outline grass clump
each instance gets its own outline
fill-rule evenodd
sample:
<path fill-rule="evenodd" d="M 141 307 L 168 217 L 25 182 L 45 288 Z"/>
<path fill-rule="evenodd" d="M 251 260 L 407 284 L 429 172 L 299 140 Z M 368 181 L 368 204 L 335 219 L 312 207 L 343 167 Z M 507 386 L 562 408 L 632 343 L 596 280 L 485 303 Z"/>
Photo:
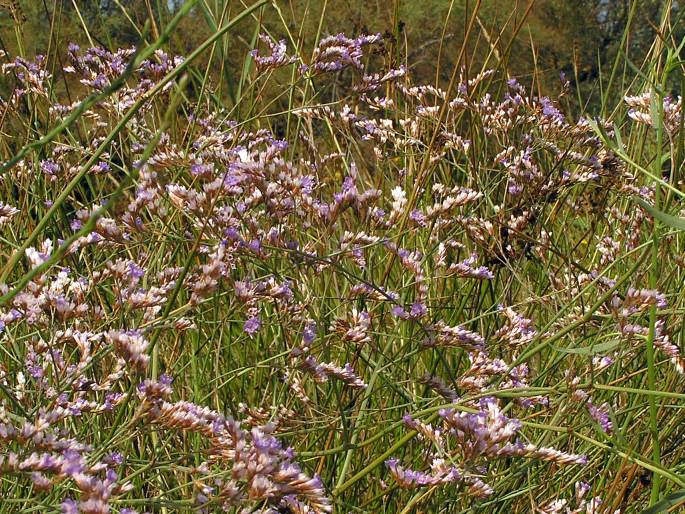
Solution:
<path fill-rule="evenodd" d="M 393 34 L 318 34 L 313 48 L 285 22 L 280 4 L 263 1 L 214 17 L 207 3 L 187 1 L 165 26 L 140 29 L 148 44 L 115 50 L 69 44 L 59 65 L 48 58 L 3 54 L 0 234 L 0 395 L 0 512 L 371 512 L 493 512 L 590 513 L 675 512 L 685 496 L 682 463 L 682 241 L 680 216 L 683 124 L 681 98 L 667 93 L 682 71 L 671 6 L 662 9 L 657 39 L 641 67 L 626 59 L 623 77 L 618 60 L 601 102 L 605 117 L 592 118 L 578 107 L 570 82 L 562 75 L 551 98 L 509 72 L 502 38 L 479 23 L 479 6 L 464 6 L 464 38 L 455 67 L 418 77 Z M 214 68 L 228 33 L 253 22 L 253 46 L 236 81 Z M 165 42 L 195 9 L 201 9 L 214 27 L 209 37 L 182 57 L 165 52 Z M 284 25 L 268 29 L 259 19 L 267 11 Z M 609 105 L 618 83 L 627 87 L 621 104 Z M 515 39 L 524 25 L 518 21 L 505 32 Z"/>

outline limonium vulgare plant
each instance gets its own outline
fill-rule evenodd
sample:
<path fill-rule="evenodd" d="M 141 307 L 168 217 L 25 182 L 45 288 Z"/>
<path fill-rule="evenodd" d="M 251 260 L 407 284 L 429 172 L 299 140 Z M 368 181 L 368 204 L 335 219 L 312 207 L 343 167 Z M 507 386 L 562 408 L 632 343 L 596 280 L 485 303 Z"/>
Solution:
<path fill-rule="evenodd" d="M 448 88 L 422 82 L 407 65 L 395 65 L 385 35 L 323 36 L 309 54 L 263 31 L 246 57 L 252 64 L 240 102 L 228 109 L 211 79 L 194 76 L 197 53 L 175 57 L 158 48 L 110 50 L 69 45 L 58 71 L 42 56 L 29 59 L 3 53 L 2 75 L 9 85 L 0 102 L 2 132 L 13 137 L 2 149 L 0 332 L 0 502 L 2 510 L 76 513 L 143 512 L 483 512 L 597 513 L 634 512 L 685 486 L 681 466 L 681 294 L 676 285 L 683 272 L 678 231 L 663 231 L 654 250 L 655 219 L 635 198 L 650 206 L 681 195 L 678 182 L 644 174 L 631 145 L 656 140 L 676 160 L 682 125 L 681 99 L 648 88 L 626 96 L 622 122 L 576 116 L 564 108 L 571 86 L 562 76 L 555 99 L 539 95 L 501 69 L 454 70 Z M 288 92 L 288 109 L 274 109 L 271 82 Z M 660 432 L 654 435 L 650 415 L 659 421 Z"/>

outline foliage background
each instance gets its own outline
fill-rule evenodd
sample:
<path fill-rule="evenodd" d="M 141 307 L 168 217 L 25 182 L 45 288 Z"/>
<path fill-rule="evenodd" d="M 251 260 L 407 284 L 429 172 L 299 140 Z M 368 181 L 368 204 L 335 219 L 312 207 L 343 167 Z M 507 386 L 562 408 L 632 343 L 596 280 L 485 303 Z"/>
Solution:
<path fill-rule="evenodd" d="M 641 0 L 637 3 L 626 0 L 457 0 L 426 0 L 421 2 L 398 0 L 278 0 L 279 14 L 274 9 L 263 9 L 258 19 L 278 38 L 285 36 L 282 29 L 284 23 L 297 37 L 298 48 L 312 48 L 318 32 L 324 35 L 344 32 L 349 35 L 378 32 L 392 36 L 397 45 L 396 54 L 406 56 L 406 61 L 416 78 L 436 77 L 439 84 L 446 85 L 454 66 L 480 67 L 487 59 L 491 68 L 498 59 L 507 61 L 508 72 L 543 94 L 558 90 L 558 76 L 562 71 L 577 93 L 573 100 L 582 108 L 598 114 L 603 105 L 613 105 L 626 85 L 615 81 L 612 92 L 602 103 L 602 87 L 607 87 L 614 62 L 619 59 L 624 72 L 629 70 L 630 63 L 639 68 L 655 38 L 661 0 Z M 152 40 L 182 3 L 176 0 L 19 0 L 25 19 L 18 29 L 24 34 L 26 55 L 49 52 L 52 58 L 66 51 L 67 42 L 95 43 L 109 49 L 140 44 L 142 37 L 141 28 L 151 24 L 146 40 Z M 169 51 L 184 55 L 212 32 L 211 16 L 219 18 L 241 10 L 251 2 L 232 0 L 204 0 L 181 24 L 168 43 Z M 226 96 L 233 100 L 246 53 L 255 46 L 254 20 L 247 20 L 224 41 L 220 60 L 214 63 L 215 71 L 224 70 Z M 0 47 L 16 55 L 15 21 L 10 10 L 0 10 Z M 480 30 L 472 32 L 461 63 L 457 63 L 469 13 L 477 6 L 479 10 L 477 21 Z M 676 18 L 681 15 L 682 8 L 674 1 L 672 7 Z M 628 40 L 620 53 L 622 39 L 628 28 Z M 683 27 L 673 35 L 677 40 L 685 31 Z M 497 55 L 488 57 L 494 47 Z M 631 5 L 640 6 L 631 13 Z"/>

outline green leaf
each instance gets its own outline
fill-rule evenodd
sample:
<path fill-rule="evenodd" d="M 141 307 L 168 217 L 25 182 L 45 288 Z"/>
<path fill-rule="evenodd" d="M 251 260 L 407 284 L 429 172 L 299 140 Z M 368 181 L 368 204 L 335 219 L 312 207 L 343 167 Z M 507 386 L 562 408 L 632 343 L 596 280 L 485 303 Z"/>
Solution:
<path fill-rule="evenodd" d="M 632 198 L 643 208 L 650 213 L 653 217 L 666 225 L 679 230 L 685 230 L 685 219 L 667 214 L 657 209 L 642 199 L 637 197 Z"/>
<path fill-rule="evenodd" d="M 609 342 L 593 345 L 588 347 L 570 348 L 557 347 L 552 345 L 552 348 L 557 351 L 563 353 L 573 354 L 588 355 L 605 352 L 610 350 L 614 348 L 619 345 L 620 341 L 619 340 L 607 341 Z"/>
<path fill-rule="evenodd" d="M 665 512 L 672 507 L 681 505 L 681 504 L 685 503 L 685 489 L 671 494 L 667 496 L 662 500 L 656 503 L 650 507 L 642 511 L 641 514 L 656 514 Z"/>

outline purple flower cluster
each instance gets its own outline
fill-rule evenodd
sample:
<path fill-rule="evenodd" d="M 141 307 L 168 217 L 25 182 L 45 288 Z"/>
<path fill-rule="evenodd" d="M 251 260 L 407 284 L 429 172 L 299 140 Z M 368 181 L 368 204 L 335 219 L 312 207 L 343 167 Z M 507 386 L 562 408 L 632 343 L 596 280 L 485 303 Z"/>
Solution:
<path fill-rule="evenodd" d="M 339 71 L 350 66 L 359 69 L 363 68 L 361 60 L 364 54 L 363 47 L 381 41 L 382 38 L 380 34 L 370 35 L 362 35 L 353 39 L 341 34 L 326 37 L 319 42 L 319 44 L 315 49 L 311 61 L 309 65 L 303 65 L 301 71 L 315 74 Z"/>
<path fill-rule="evenodd" d="M 618 288 L 619 271 L 650 234 L 647 211 L 619 207 L 632 194 L 653 202 L 655 190 L 644 186 L 598 138 L 587 120 L 573 121 L 556 100 L 529 94 L 521 84 L 489 70 L 460 80 L 451 91 L 415 83 L 407 67 L 370 71 L 367 48 L 381 41 L 380 35 L 324 37 L 295 81 L 318 83 L 329 72 L 353 69 L 338 101 L 319 106 L 306 94 L 283 114 L 254 94 L 256 119 L 230 120 L 210 102 L 196 102 L 177 110 L 172 128 L 160 124 L 159 114 L 173 104 L 174 80 L 157 87 L 185 61 L 158 50 L 133 70 L 127 67 L 135 51 L 69 47 L 63 76 L 83 94 L 101 94 L 126 73 L 123 86 L 85 111 L 78 129 L 60 135 L 7 171 L 7 181 L 17 184 L 0 204 L 0 245 L 19 262 L 1 270 L 8 284 L 0 284 L 0 334 L 6 358 L 0 359 L 0 442 L 0 471 L 60 504 L 63 512 L 109 513 L 126 503 L 130 474 L 145 484 L 132 495 L 191 500 L 200 511 L 332 512 L 333 504 L 318 474 L 348 480 L 349 458 L 375 459 L 362 439 L 384 424 L 402 423 L 421 439 L 411 465 L 388 459 L 386 468 L 400 488 L 458 486 L 477 499 L 493 494 L 497 466 L 524 458 L 585 466 L 573 443 L 558 449 L 525 443 L 528 415 L 573 425 L 588 412 L 607 434 L 613 430 L 608 404 L 593 405 L 585 377 L 635 359 L 647 338 L 683 372 L 685 361 L 672 336 L 666 293 L 645 288 L 641 269 L 626 288 Z M 81 106 L 79 97 L 62 104 L 45 58 L 8 60 L 2 67 L 10 86 L 0 105 L 6 126 L 28 126 L 21 117 L 24 104 L 46 105 L 45 118 L 56 123 Z M 564 352 L 567 389 L 532 387 L 557 369 L 543 369 L 538 344 L 559 331 L 580 346 L 590 337 L 621 339 L 604 354 Z M 288 55 L 285 42 L 261 34 L 267 52 L 252 50 L 258 76 L 244 87 L 254 87 L 270 71 L 305 59 Z M 645 97 L 626 98 L 635 120 L 652 124 Z M 665 100 L 670 134 L 680 118 L 680 99 Z M 431 419 L 401 415 L 424 403 L 437 414 Z M 585 500 L 586 489 L 576 500 L 576 509 L 599 509 L 599 499 Z M 59 216 L 34 228 L 59 198 Z M 576 512 L 560 499 L 543 512 Z M 57 195 L 77 177 L 80 185 L 63 199 Z M 125 128 L 110 137 L 124 114 L 132 114 Z M 604 293 L 608 299 L 592 314 L 586 310 Z M 285 443 L 308 450 L 302 460 Z M 569 404 L 555 402 L 568 392 Z"/>
<path fill-rule="evenodd" d="M 267 500 L 275 505 L 283 502 L 298 505 L 300 509 L 312 508 L 314 512 L 325 513 L 331 512 L 331 505 L 319 476 L 308 477 L 294 460 L 294 451 L 290 448 L 285 448 L 272 433 L 274 427 L 268 424 L 247 430 L 243 429 L 240 423 L 213 410 L 186 401 L 168 402 L 172 392 L 169 378 L 162 378 L 159 382 L 149 381 L 142 383 L 138 389 L 142 410 L 149 422 L 166 430 L 199 434 L 209 445 L 203 453 L 207 460 L 201 469 L 207 478 L 200 477 L 198 485 L 209 480 L 209 476 L 221 469 L 230 468 L 229 480 L 216 482 L 213 486 L 203 486 L 197 500 L 203 505 L 212 500 L 227 509 L 244 504 L 249 501 Z"/>
<path fill-rule="evenodd" d="M 447 447 L 446 440 L 453 439 L 455 443 L 454 458 L 458 455 L 458 460 L 467 469 L 473 469 L 495 458 L 508 457 L 528 457 L 565 464 L 587 464 L 586 456 L 565 453 L 552 448 L 538 447 L 518 441 L 511 442 L 522 427 L 521 421 L 506 417 L 496 401 L 492 398 L 482 398 L 478 404 L 478 408 L 475 413 L 459 411 L 455 408 L 442 409 L 439 413 L 444 425 L 442 429 L 435 429 L 412 418 L 405 416 L 405 424 L 420 434 L 425 439 L 432 441 L 442 451 Z M 400 487 L 407 488 L 442 485 L 450 482 L 465 481 L 469 486 L 469 493 L 478 496 L 486 496 L 493 493 L 493 489 L 476 476 L 467 474 L 452 467 L 446 469 L 443 460 L 436 456 L 433 461 L 432 472 L 428 474 L 403 468 L 397 459 L 386 460 L 386 465 Z"/>
<path fill-rule="evenodd" d="M 277 68 L 291 64 L 297 61 L 297 57 L 288 57 L 286 53 L 286 45 L 285 40 L 275 41 L 270 36 L 263 34 L 259 35 L 260 40 L 268 46 L 271 54 L 268 56 L 262 56 L 258 49 L 251 50 L 250 55 L 254 58 L 259 72 Z"/>

